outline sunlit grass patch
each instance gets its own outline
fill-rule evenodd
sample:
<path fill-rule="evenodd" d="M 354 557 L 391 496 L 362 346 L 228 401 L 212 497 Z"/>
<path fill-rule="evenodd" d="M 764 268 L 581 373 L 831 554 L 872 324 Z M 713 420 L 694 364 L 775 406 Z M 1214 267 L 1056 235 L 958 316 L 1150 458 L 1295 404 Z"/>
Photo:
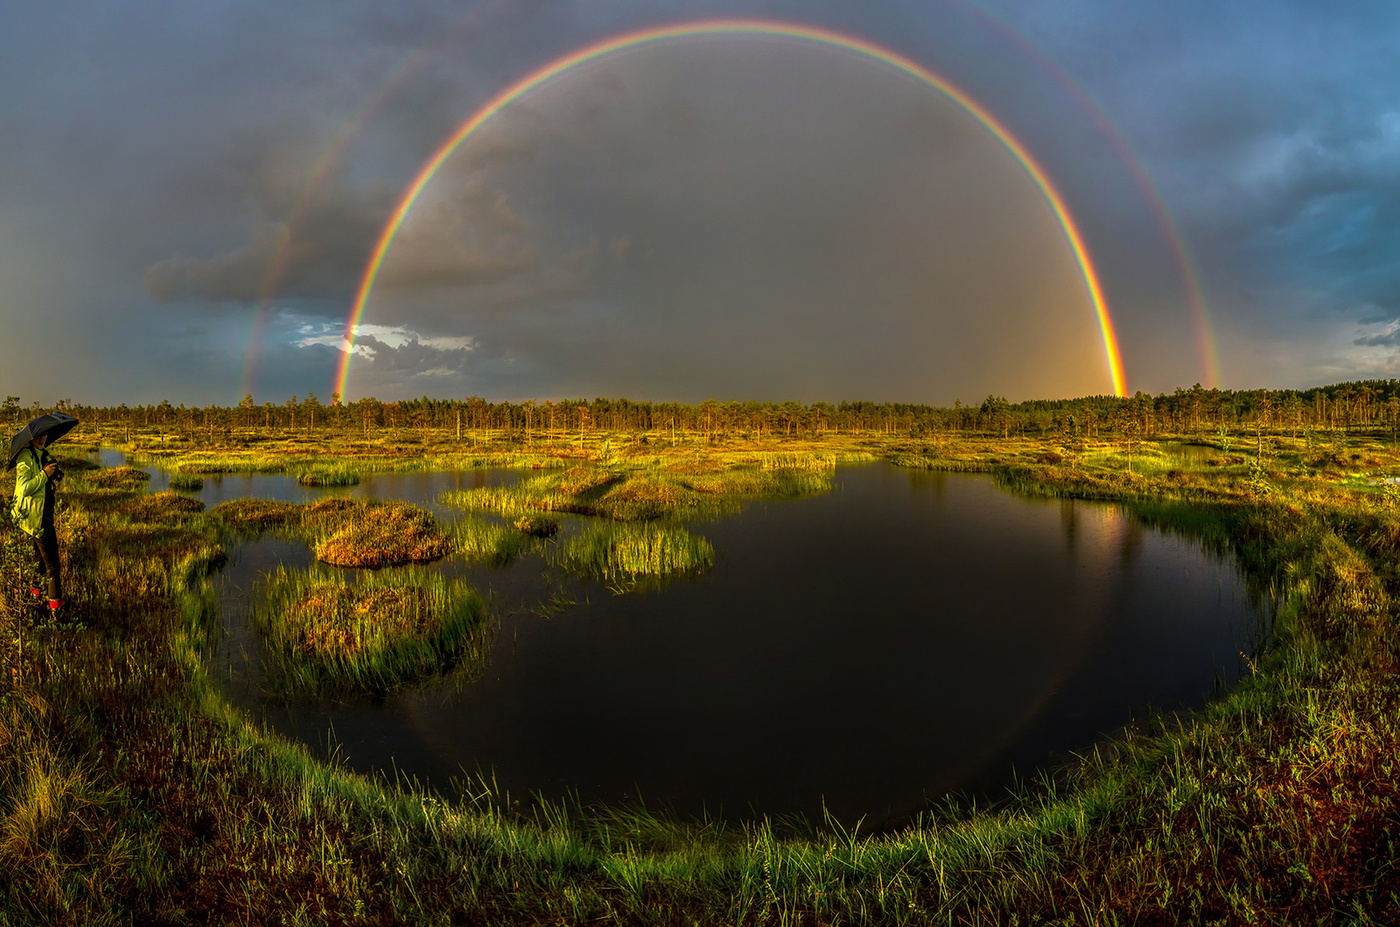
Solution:
<path fill-rule="evenodd" d="M 161 455 L 151 458 L 152 463 L 184 473 L 213 474 L 248 473 L 281 473 L 286 467 L 286 459 L 283 455 L 229 451 L 197 454 Z M 138 461 L 145 461 L 143 457 L 137 457 Z"/>
<path fill-rule="evenodd" d="M 831 454 L 819 454 L 808 452 L 772 452 L 759 455 L 759 467 L 764 470 L 821 470 L 833 468 L 836 464 L 836 456 Z"/>
<path fill-rule="evenodd" d="M 698 504 L 695 492 L 686 486 L 649 472 L 629 475 L 625 480 L 615 484 L 594 503 L 599 513 L 613 519 L 625 521 L 649 520 L 679 513 Z"/>
<path fill-rule="evenodd" d="M 710 495 L 761 496 L 767 495 L 794 496 L 830 491 L 833 471 L 831 467 L 767 468 L 737 467 L 712 474 L 702 474 L 681 478 L 685 485 L 696 492 Z"/>
<path fill-rule="evenodd" d="M 658 576 L 706 569 L 714 563 L 714 551 L 709 541 L 673 525 L 597 523 L 588 525 L 581 533 L 563 539 L 548 550 L 546 556 L 549 561 L 579 575 L 607 579 L 640 576 Z"/>
<path fill-rule="evenodd" d="M 770 495 L 793 496 L 830 491 L 835 458 L 831 455 L 799 454 L 768 454 L 758 456 L 746 455 L 744 463 L 728 463 L 692 456 L 678 464 L 666 464 L 659 458 L 649 457 L 607 466 L 581 465 L 561 473 L 538 475 L 507 488 L 484 488 L 442 494 L 441 503 L 516 518 L 539 512 L 560 512 L 604 517 L 620 521 L 640 521 L 667 518 L 687 518 L 702 514 L 718 514 L 740 498 Z"/>
<path fill-rule="evenodd" d="M 358 485 L 361 480 L 359 471 L 347 466 L 338 466 L 315 467 L 300 474 L 297 479 L 298 484 L 312 486 L 349 486 Z"/>
<path fill-rule="evenodd" d="M 89 485 L 97 487 L 130 490 L 135 489 L 148 482 L 151 478 L 149 473 L 129 466 L 109 468 L 85 474 L 85 482 Z"/>
<path fill-rule="evenodd" d="M 607 468 L 595 466 L 576 466 L 565 471 L 554 484 L 559 491 L 574 496 L 580 496 L 591 491 L 605 487 L 621 479 L 621 474 Z"/>
<path fill-rule="evenodd" d="M 322 528 L 314 545 L 315 556 L 321 561 L 341 566 L 376 567 L 435 560 L 451 552 L 452 542 L 439 532 L 433 514 L 407 503 L 352 503 L 352 507 L 344 510 L 328 521 L 328 527 Z"/>
<path fill-rule="evenodd" d="M 462 508 L 468 511 L 491 512 L 511 519 L 539 511 L 557 511 L 581 514 L 594 514 L 593 508 L 574 495 L 558 489 L 559 478 L 556 474 L 530 478 L 510 487 L 488 487 L 443 493 L 438 497 L 441 504 Z"/>
<path fill-rule="evenodd" d="M 302 688 L 329 681 L 382 690 L 443 669 L 462 656 L 480 620 L 483 605 L 475 592 L 463 581 L 448 581 L 435 571 L 411 570 L 361 574 L 352 578 L 325 568 L 293 573 L 281 568 L 269 578 L 264 601 L 255 610 L 255 619 L 277 657 L 276 679 L 289 688 Z"/>
<path fill-rule="evenodd" d="M 521 532 L 532 537 L 547 538 L 556 536 L 561 528 L 558 521 L 554 519 L 536 515 L 521 517 L 514 522 L 514 527 Z"/>
<path fill-rule="evenodd" d="M 221 503 L 209 511 L 212 516 L 232 528 L 248 532 L 258 532 L 299 525 L 302 519 L 302 507 L 292 503 L 252 498 L 240 498 Z"/>
<path fill-rule="evenodd" d="M 192 491 L 196 492 L 202 490 L 204 482 L 202 476 L 191 474 L 177 473 L 170 476 L 169 485 L 172 490 L 181 491 Z"/>
<path fill-rule="evenodd" d="M 450 530 L 453 544 L 456 551 L 470 558 L 484 560 L 493 566 L 504 566 L 529 550 L 534 542 L 528 534 L 509 525 L 473 516 L 467 516 L 453 523 Z"/>
<path fill-rule="evenodd" d="M 726 464 L 721 461 L 709 456 L 692 456 L 668 463 L 664 466 L 665 472 L 684 475 L 713 474 L 723 472 L 726 468 Z"/>
<path fill-rule="evenodd" d="M 149 495 L 141 496 L 121 506 L 120 511 L 133 519 L 148 521 L 178 520 L 204 511 L 205 506 L 202 501 L 182 496 L 172 490 Z"/>

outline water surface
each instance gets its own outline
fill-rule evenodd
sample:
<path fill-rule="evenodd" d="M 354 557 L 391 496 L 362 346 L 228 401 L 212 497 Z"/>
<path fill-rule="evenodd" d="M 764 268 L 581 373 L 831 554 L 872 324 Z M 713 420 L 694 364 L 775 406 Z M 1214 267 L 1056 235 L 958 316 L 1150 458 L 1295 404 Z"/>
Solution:
<path fill-rule="evenodd" d="M 493 601 L 495 643 L 480 677 L 449 679 L 376 701 L 282 705 L 259 695 L 260 644 L 246 617 L 261 576 L 277 564 L 309 566 L 312 557 L 303 543 L 269 538 L 239 547 L 219 579 L 226 629 L 212 664 L 231 698 L 284 732 L 324 752 L 331 743 L 356 770 L 394 769 L 445 788 L 468 773 L 492 776 L 514 796 L 575 794 L 585 802 L 643 799 L 684 813 L 821 815 L 823 806 L 844 822 L 893 820 L 952 789 L 988 789 L 1084 746 L 1149 709 L 1189 709 L 1232 683 L 1262 632 L 1260 617 L 1236 568 L 1192 541 L 1146 528 L 1114 505 L 1026 499 L 999 491 L 988 476 L 905 471 L 881 463 L 839 468 L 830 495 L 750 503 L 740 515 L 688 527 L 713 542 L 717 563 L 705 574 L 619 595 L 602 584 L 548 576 L 537 556 L 498 570 L 449 557 L 440 568 L 469 578 Z M 441 490 L 516 479 L 518 471 L 371 476 L 351 494 L 431 503 Z M 335 492 L 298 487 L 290 477 L 225 477 L 204 483 L 206 503 L 244 490 L 296 501 Z"/>

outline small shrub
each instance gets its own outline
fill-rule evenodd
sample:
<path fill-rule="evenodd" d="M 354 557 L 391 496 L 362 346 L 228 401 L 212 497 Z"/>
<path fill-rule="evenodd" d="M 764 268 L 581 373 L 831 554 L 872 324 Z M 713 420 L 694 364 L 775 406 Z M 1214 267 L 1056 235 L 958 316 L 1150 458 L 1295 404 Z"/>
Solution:
<path fill-rule="evenodd" d="M 560 529 L 559 521 L 541 516 L 526 516 L 514 522 L 514 526 L 523 533 L 534 537 L 548 538 L 557 535 Z"/>

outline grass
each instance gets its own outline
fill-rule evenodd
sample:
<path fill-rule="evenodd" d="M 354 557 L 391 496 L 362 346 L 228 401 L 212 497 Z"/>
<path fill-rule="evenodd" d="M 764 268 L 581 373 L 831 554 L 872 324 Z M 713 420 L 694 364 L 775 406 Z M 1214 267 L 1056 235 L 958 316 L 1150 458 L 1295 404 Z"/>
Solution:
<path fill-rule="evenodd" d="M 826 820 L 811 825 L 680 820 L 643 808 L 582 808 L 546 802 L 526 807 L 488 782 L 466 783 L 463 796 L 436 795 L 410 782 L 368 778 L 311 757 L 227 705 L 208 676 L 203 656 L 218 630 L 213 603 L 200 578 L 222 557 L 221 538 L 230 530 L 319 530 L 346 510 L 242 505 L 169 517 L 130 506 L 145 482 L 96 471 L 64 480 L 59 530 L 73 615 L 63 627 L 43 623 L 18 594 L 32 555 L 0 505 L 0 626 L 22 673 L 0 699 L 0 919 L 11 924 L 197 923 L 788 924 L 1386 924 L 1400 922 L 1400 570 L 1400 502 L 1379 481 L 1400 473 L 1397 457 L 1360 435 L 1325 455 L 1275 434 L 1261 462 L 1242 438 L 1233 449 L 1246 463 L 1190 466 L 1135 451 L 1132 461 L 1108 444 L 987 440 L 891 441 L 880 452 L 923 468 L 988 470 L 1019 493 L 1116 501 L 1144 519 L 1228 550 L 1277 601 L 1274 642 L 1238 688 L 1191 717 L 1145 718 L 1068 767 L 1044 772 L 992 807 L 944 801 L 899 830 L 873 835 Z M 736 460 L 718 459 L 711 475 L 733 469 Z"/>
<path fill-rule="evenodd" d="M 524 479 L 509 487 L 493 487 L 443 493 L 440 503 L 515 519 L 543 512 L 559 512 L 626 521 L 644 521 L 718 515 L 735 511 L 735 500 L 766 496 L 796 496 L 830 491 L 835 455 L 795 454 L 745 455 L 736 459 L 687 457 L 675 459 L 639 458 L 608 464 L 589 463 Z"/>
<path fill-rule="evenodd" d="M 127 466 L 114 468 L 102 469 L 86 474 L 84 482 L 89 486 L 93 487 L 114 489 L 130 491 L 141 486 L 150 481 L 150 475 L 142 470 Z"/>
<path fill-rule="evenodd" d="M 454 549 L 465 556 L 484 561 L 493 566 L 500 567 L 510 563 L 534 547 L 534 542 L 529 533 L 501 523 L 473 516 L 468 516 L 455 521 L 450 529 Z"/>
<path fill-rule="evenodd" d="M 317 530 L 313 549 L 318 560 L 340 566 L 379 567 L 411 563 L 423 563 L 440 558 L 453 551 L 450 539 L 441 533 L 432 514 L 408 503 L 357 502 L 332 512 Z M 317 509 L 313 505 L 308 512 L 314 517 Z"/>
<path fill-rule="evenodd" d="M 364 690 L 387 690 L 448 668 L 462 656 L 480 622 L 482 604 L 475 592 L 464 582 L 446 580 L 434 570 L 361 574 L 352 580 L 343 573 L 322 568 L 307 572 L 292 572 L 279 568 L 268 580 L 265 597 L 255 609 L 255 621 L 274 655 L 271 674 L 279 686 L 294 692 L 314 690 L 328 683 Z"/>
<path fill-rule="evenodd" d="M 228 528 L 244 534 L 256 535 L 266 531 L 300 525 L 303 519 L 301 506 L 291 503 L 249 498 L 240 498 L 221 503 L 211 511 L 211 515 Z"/>
<path fill-rule="evenodd" d="M 197 492 L 203 489 L 203 478 L 198 475 L 178 473 L 171 475 L 169 485 L 172 490 Z"/>
<path fill-rule="evenodd" d="M 314 486 L 351 486 L 358 485 L 361 480 L 360 472 L 347 466 L 336 466 L 316 467 L 298 474 L 297 481 L 300 485 Z"/>
<path fill-rule="evenodd" d="M 514 522 L 514 527 L 521 532 L 532 537 L 543 538 L 548 538 L 556 536 L 560 529 L 559 521 L 547 517 L 531 515 L 520 518 Z"/>
<path fill-rule="evenodd" d="M 337 566 L 380 567 L 432 561 L 453 552 L 452 540 L 443 534 L 432 514 L 412 504 L 331 498 L 307 505 L 259 499 L 238 499 L 219 504 L 209 513 L 222 527 L 240 536 L 255 536 L 268 532 L 292 533 L 309 540 L 318 559 Z"/>
<path fill-rule="evenodd" d="M 634 579 L 639 576 L 660 576 L 705 570 L 714 564 L 714 552 L 710 542 L 675 526 L 648 524 L 638 525 L 604 523 L 587 525 L 581 532 L 569 536 L 549 548 L 547 556 L 550 562 L 578 575 L 604 579 Z"/>

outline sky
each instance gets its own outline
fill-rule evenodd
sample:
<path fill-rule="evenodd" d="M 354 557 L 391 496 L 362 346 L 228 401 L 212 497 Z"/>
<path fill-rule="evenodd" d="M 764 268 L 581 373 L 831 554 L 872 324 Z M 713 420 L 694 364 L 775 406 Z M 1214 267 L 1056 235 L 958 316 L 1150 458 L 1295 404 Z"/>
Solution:
<path fill-rule="evenodd" d="M 1297 388 L 1345 380 L 1400 377 L 1400 6 L 1392 2 L 912 0 L 749 2 L 579 0 L 230 2 L 9 0 L 0 12 L 0 393 L 36 402 L 222 404 L 318 396 L 541 398 L 868 400 L 949 404 L 1113 393 L 1111 355 L 1120 356 L 1125 390 L 1161 393 L 1180 387 Z M 426 175 L 446 141 L 512 86 L 524 89 L 488 115 Z M 668 32 L 558 68 L 571 54 L 644 30 Z M 768 31 L 682 32 L 685 25 L 723 20 L 767 22 Z M 1096 288 L 1112 323 L 1115 351 L 1094 303 Z"/>

